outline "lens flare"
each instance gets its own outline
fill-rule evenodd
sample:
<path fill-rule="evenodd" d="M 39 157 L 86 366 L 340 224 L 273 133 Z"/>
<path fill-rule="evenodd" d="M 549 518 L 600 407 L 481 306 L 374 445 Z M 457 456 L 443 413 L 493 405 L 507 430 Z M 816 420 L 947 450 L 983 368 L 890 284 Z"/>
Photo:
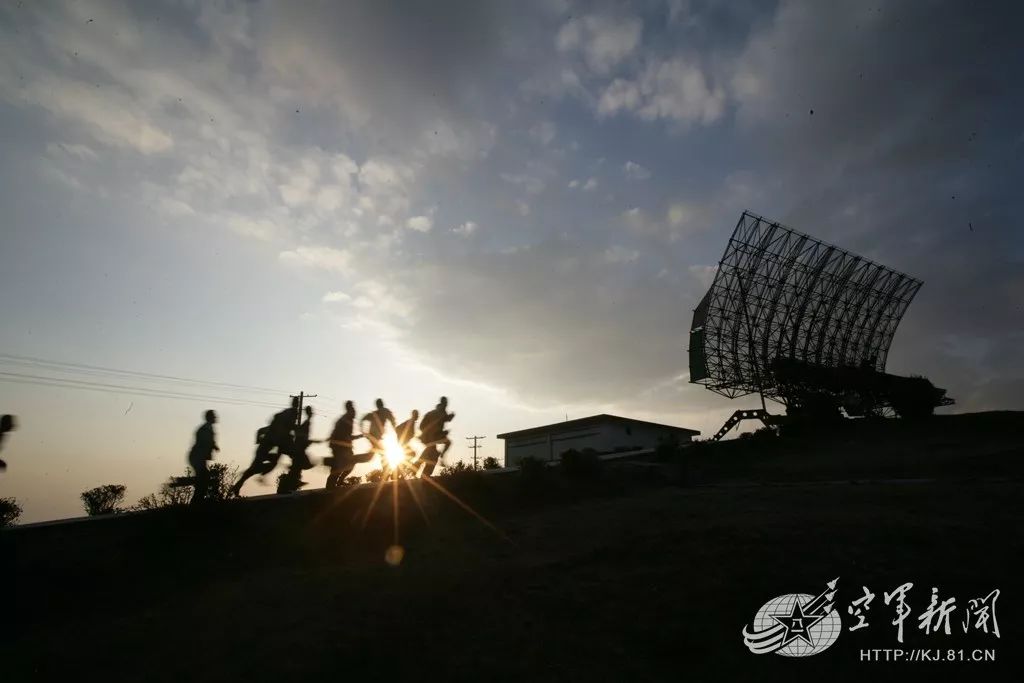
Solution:
<path fill-rule="evenodd" d="M 387 564 L 393 567 L 400 565 L 404 557 L 404 548 L 400 545 L 394 544 L 387 549 L 385 555 L 385 560 Z"/>
<path fill-rule="evenodd" d="M 405 462 L 405 454 L 401 444 L 399 442 L 396 434 L 392 432 L 388 432 L 384 436 L 381 441 L 383 449 L 382 462 L 382 466 L 392 470 L 397 469 Z"/>

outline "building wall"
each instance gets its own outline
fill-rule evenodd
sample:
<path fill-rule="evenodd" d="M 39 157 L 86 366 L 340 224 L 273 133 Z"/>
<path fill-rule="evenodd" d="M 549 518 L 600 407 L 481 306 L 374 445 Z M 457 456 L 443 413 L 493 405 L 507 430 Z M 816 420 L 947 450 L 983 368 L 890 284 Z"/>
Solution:
<path fill-rule="evenodd" d="M 543 461 L 559 459 L 561 453 L 570 449 L 582 450 L 590 448 L 601 453 L 609 453 L 618 450 L 635 450 L 655 447 L 660 440 L 674 434 L 680 442 L 688 442 L 692 438 L 688 435 L 680 435 L 674 430 L 648 425 L 612 422 L 594 424 L 581 428 L 560 429 L 556 427 L 545 433 L 521 437 L 513 437 L 505 440 L 505 466 L 518 466 L 520 460 L 527 456 Z"/>

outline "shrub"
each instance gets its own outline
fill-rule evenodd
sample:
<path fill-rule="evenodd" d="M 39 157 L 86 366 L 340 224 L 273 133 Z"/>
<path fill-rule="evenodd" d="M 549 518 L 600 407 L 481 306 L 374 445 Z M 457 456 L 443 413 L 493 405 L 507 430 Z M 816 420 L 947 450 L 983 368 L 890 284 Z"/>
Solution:
<path fill-rule="evenodd" d="M 378 468 L 367 473 L 365 477 L 366 482 L 371 483 L 377 483 L 381 482 L 384 476 L 384 471 L 382 468 Z"/>
<path fill-rule="evenodd" d="M 123 511 L 120 506 L 125 496 L 126 486 L 119 484 L 108 484 L 82 492 L 81 497 L 85 510 L 89 516 L 94 516 L 119 513 Z"/>
<path fill-rule="evenodd" d="M 659 441 L 654 452 L 655 459 L 662 462 L 675 459 L 680 453 L 680 445 L 678 440 L 674 435 Z"/>
<path fill-rule="evenodd" d="M 486 457 L 483 461 L 483 469 L 487 470 L 494 469 L 500 469 L 502 466 L 496 458 L 492 457 Z"/>
<path fill-rule="evenodd" d="M 343 481 L 344 485 L 352 486 L 361 484 L 364 479 L 360 476 L 349 476 Z"/>
<path fill-rule="evenodd" d="M 519 461 L 520 475 L 521 480 L 528 484 L 534 484 L 543 480 L 547 469 L 544 462 L 532 457 L 524 457 Z"/>
<path fill-rule="evenodd" d="M 466 476 L 476 472 L 472 465 L 463 461 L 457 461 L 453 464 L 444 466 L 440 473 L 440 476 L 445 477 Z"/>
<path fill-rule="evenodd" d="M 160 486 L 157 492 L 148 495 L 142 498 L 130 509 L 135 511 L 144 510 L 152 510 L 189 504 L 193 495 L 193 490 L 190 482 L 194 476 L 194 472 L 191 467 L 187 467 L 183 476 L 170 478 Z M 230 497 L 230 491 L 232 484 L 239 476 L 238 466 L 229 466 L 223 463 L 214 463 L 209 466 L 210 480 L 207 500 L 223 501 Z"/>
<path fill-rule="evenodd" d="M 14 498 L 0 498 L 0 528 L 4 528 L 14 526 L 21 515 L 23 510 Z"/>
<path fill-rule="evenodd" d="M 240 476 L 239 468 L 236 466 L 229 466 L 223 463 L 214 463 L 208 466 L 211 479 L 208 494 L 208 500 L 224 501 L 231 497 L 231 489 L 233 484 Z"/>
<path fill-rule="evenodd" d="M 595 478 L 600 472 L 600 461 L 596 451 L 588 448 L 581 451 L 572 448 L 562 453 L 560 457 L 560 465 L 563 475 L 570 479 L 588 479 Z"/>

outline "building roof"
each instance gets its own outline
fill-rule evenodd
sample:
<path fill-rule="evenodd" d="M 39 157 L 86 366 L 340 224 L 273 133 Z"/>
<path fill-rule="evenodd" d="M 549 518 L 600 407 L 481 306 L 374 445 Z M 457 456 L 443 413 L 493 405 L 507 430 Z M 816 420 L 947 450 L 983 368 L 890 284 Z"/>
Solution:
<path fill-rule="evenodd" d="M 500 439 L 505 439 L 513 437 L 519 437 L 578 428 L 609 422 L 621 424 L 652 426 L 688 435 L 699 435 L 699 431 L 685 428 L 607 414 L 601 414 L 510 432 L 496 435 Z"/>

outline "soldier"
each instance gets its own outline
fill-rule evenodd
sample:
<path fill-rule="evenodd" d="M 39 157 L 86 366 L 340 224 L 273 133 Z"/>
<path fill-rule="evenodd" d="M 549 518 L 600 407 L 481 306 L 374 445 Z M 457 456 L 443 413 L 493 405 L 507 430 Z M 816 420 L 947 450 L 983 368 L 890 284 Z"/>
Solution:
<path fill-rule="evenodd" d="M 205 414 L 205 421 L 195 432 L 195 442 L 190 451 L 188 458 L 189 463 L 195 473 L 193 480 L 194 492 L 190 503 L 194 505 L 199 503 L 206 499 L 209 490 L 210 478 L 208 463 L 212 459 L 214 451 L 220 450 L 216 443 L 213 426 L 217 421 L 217 416 L 214 410 L 207 410 Z"/>
<path fill-rule="evenodd" d="M 337 420 L 329 439 L 329 445 L 332 455 L 325 462 L 331 470 L 325 487 L 329 489 L 339 487 L 350 474 L 356 464 L 360 462 L 365 462 L 372 458 L 374 452 L 358 456 L 353 455 L 353 441 L 364 438 L 363 434 L 353 435 L 356 410 L 352 401 L 346 401 L 344 414 Z"/>
<path fill-rule="evenodd" d="M 451 443 L 448 431 L 444 428 L 446 423 L 454 418 L 456 414 L 447 412 L 448 399 L 442 395 L 437 406 L 423 417 L 420 426 L 421 430 L 419 438 L 425 447 L 419 459 L 425 464 L 422 471 L 422 477 L 430 477 L 439 462 L 450 447 Z M 439 450 L 439 446 L 444 446 L 443 450 Z"/>
<path fill-rule="evenodd" d="M 15 430 L 17 426 L 14 416 L 9 414 L 0 416 L 0 449 L 1 449 L 7 433 Z M 2 460 L 0 460 L 0 471 L 6 470 L 6 463 Z"/>
<path fill-rule="evenodd" d="M 416 433 L 417 420 L 419 419 L 419 411 L 413 410 L 409 419 L 398 425 L 395 429 L 398 442 L 402 448 L 405 455 L 405 459 L 408 461 L 415 457 L 415 453 L 409 443 L 415 437 Z"/>
<path fill-rule="evenodd" d="M 292 493 L 306 484 L 300 477 L 303 470 L 309 469 L 313 466 L 306 451 L 309 445 L 321 442 L 310 439 L 311 419 L 314 413 L 312 406 L 307 406 L 303 409 L 307 419 L 294 430 L 294 436 L 289 453 L 292 461 L 289 469 L 279 481 L 278 493 Z"/>
<path fill-rule="evenodd" d="M 291 453 L 293 448 L 293 432 L 296 428 L 295 424 L 298 412 L 298 399 L 294 398 L 290 407 L 274 415 L 269 425 L 258 430 L 256 435 L 257 449 L 252 463 L 233 486 L 231 490 L 234 495 L 238 496 L 244 483 L 251 477 L 257 475 L 263 476 L 270 473 L 276 466 L 281 454 Z"/>
<path fill-rule="evenodd" d="M 395 429 L 395 419 L 393 414 L 384 404 L 383 400 L 378 398 L 375 403 L 377 409 L 365 415 L 360 421 L 361 430 L 371 444 L 371 454 L 380 454 L 383 459 L 381 440 L 388 423 Z"/>
<path fill-rule="evenodd" d="M 442 395 L 437 406 L 423 417 L 421 424 L 420 440 L 425 445 L 444 446 L 443 450 L 439 450 L 439 456 L 443 457 L 451 445 L 448 432 L 445 428 L 446 423 L 454 419 L 455 414 L 447 412 L 448 399 Z"/>

